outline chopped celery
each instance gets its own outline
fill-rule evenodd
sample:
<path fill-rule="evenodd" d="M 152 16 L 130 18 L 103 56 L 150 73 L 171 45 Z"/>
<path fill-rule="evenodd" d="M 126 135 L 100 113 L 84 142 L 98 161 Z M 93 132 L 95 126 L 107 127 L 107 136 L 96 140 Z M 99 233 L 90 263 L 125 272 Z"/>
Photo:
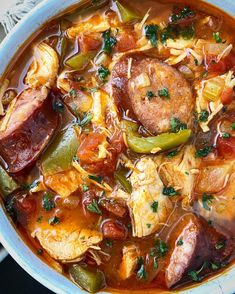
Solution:
<path fill-rule="evenodd" d="M 122 22 L 125 23 L 140 19 L 140 16 L 135 12 L 131 10 L 125 6 L 124 6 L 118 1 L 116 1 L 117 8 Z"/>
<path fill-rule="evenodd" d="M 85 265 L 83 266 L 76 264 L 70 267 L 69 271 L 72 277 L 77 284 L 87 291 L 91 293 L 95 293 L 99 291 L 103 288 L 105 287 L 105 278 L 103 273 L 99 270 L 92 270 L 88 269 Z"/>
<path fill-rule="evenodd" d="M 66 60 L 65 64 L 69 67 L 75 70 L 82 70 L 87 66 L 90 61 L 96 54 L 96 52 L 90 51 L 92 52 L 84 53 L 85 54 L 81 53 L 77 54 Z"/>
<path fill-rule="evenodd" d="M 208 101 L 213 101 L 213 102 L 217 101 L 222 93 L 224 86 L 224 80 L 219 77 L 218 77 L 210 79 L 206 83 L 203 92 L 203 98 Z"/>
<path fill-rule="evenodd" d="M 3 196 L 6 196 L 11 193 L 19 187 L 12 177 L 8 175 L 8 174 L 0 165 L 0 194 L 3 194 Z"/>

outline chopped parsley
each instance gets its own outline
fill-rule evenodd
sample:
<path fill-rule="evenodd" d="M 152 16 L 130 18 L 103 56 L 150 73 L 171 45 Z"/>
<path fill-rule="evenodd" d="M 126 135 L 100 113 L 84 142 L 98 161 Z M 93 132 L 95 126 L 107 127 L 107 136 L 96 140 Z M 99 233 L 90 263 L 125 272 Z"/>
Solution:
<path fill-rule="evenodd" d="M 147 228 L 151 228 L 151 224 L 148 223 L 146 224 Z"/>
<path fill-rule="evenodd" d="M 182 241 L 184 240 L 180 239 L 177 241 L 177 246 L 182 246 L 184 242 Z"/>
<path fill-rule="evenodd" d="M 218 32 L 214 32 L 213 35 L 213 37 L 217 44 L 218 43 L 222 43 L 223 42 L 220 36 L 220 33 Z"/>
<path fill-rule="evenodd" d="M 165 156 L 168 158 L 172 158 L 177 155 L 179 151 L 178 150 L 174 150 L 170 152 Z"/>
<path fill-rule="evenodd" d="M 168 99 L 170 99 L 170 95 L 168 89 L 166 88 L 162 88 L 164 89 L 160 89 L 158 92 L 158 96 L 160 97 L 164 97 Z"/>
<path fill-rule="evenodd" d="M 187 124 L 183 123 L 177 118 L 173 117 L 175 118 L 171 118 L 170 120 L 170 124 L 171 132 L 176 133 L 177 133 L 182 130 L 187 129 Z"/>
<path fill-rule="evenodd" d="M 173 26 L 171 25 L 169 25 L 163 29 L 160 33 L 160 39 L 162 43 L 162 44 L 166 44 L 166 41 L 169 39 L 174 39 L 175 37 L 175 31 Z"/>
<path fill-rule="evenodd" d="M 213 151 L 213 146 L 208 146 L 204 148 L 202 148 L 196 151 L 195 155 L 197 158 L 200 157 L 204 157 L 208 156 L 209 153 Z"/>
<path fill-rule="evenodd" d="M 225 244 L 225 242 L 223 241 L 221 241 L 215 244 L 215 248 L 216 250 L 220 250 L 220 249 L 224 248 Z"/>
<path fill-rule="evenodd" d="M 208 211 L 210 211 L 211 210 L 210 205 L 211 205 L 213 200 L 214 200 L 214 196 L 209 194 L 204 193 L 202 196 L 202 200 L 203 208 Z"/>
<path fill-rule="evenodd" d="M 199 282 L 200 282 L 202 278 L 200 276 L 199 278 L 199 273 L 196 271 L 192 271 L 188 272 L 188 274 L 189 278 L 190 277 L 192 281 Z"/>
<path fill-rule="evenodd" d="M 225 132 L 222 134 L 222 138 L 227 139 L 231 137 L 231 135 L 229 133 Z"/>
<path fill-rule="evenodd" d="M 194 17 L 196 13 L 195 13 L 190 7 L 186 6 L 182 9 L 178 9 L 180 10 L 175 13 L 173 13 L 170 17 L 170 21 L 173 23 L 177 23 L 177 22 L 182 20 L 188 18 Z"/>
<path fill-rule="evenodd" d="M 73 88 L 70 92 L 70 94 L 74 99 L 77 95 L 77 91 L 74 89 Z"/>
<path fill-rule="evenodd" d="M 154 24 L 149 24 L 151 25 L 146 25 L 145 28 L 145 35 L 146 37 L 150 42 L 153 47 L 156 47 L 157 45 L 158 35 L 158 31 L 159 27 L 158 26 Z"/>
<path fill-rule="evenodd" d="M 138 261 L 137 262 L 138 266 L 137 275 L 138 279 L 145 279 L 147 278 L 147 274 L 145 270 L 144 263 L 144 261 L 142 257 L 138 257 Z"/>
<path fill-rule="evenodd" d="M 195 34 L 195 30 L 193 25 L 189 25 L 191 26 L 188 26 L 184 28 L 183 27 L 180 31 L 180 33 L 183 38 L 183 39 L 188 40 L 193 38 Z"/>
<path fill-rule="evenodd" d="M 202 110 L 201 113 L 198 114 L 198 121 L 201 122 L 206 122 L 207 121 L 209 116 L 209 112 L 206 110 Z"/>
<path fill-rule="evenodd" d="M 102 50 L 106 53 L 111 54 L 113 49 L 117 43 L 117 39 L 113 36 L 111 34 L 111 29 L 109 29 L 102 33 L 103 43 Z"/>
<path fill-rule="evenodd" d="M 50 224 L 51 225 L 55 225 L 60 223 L 60 218 L 59 218 L 56 216 L 53 217 L 48 220 L 49 225 Z"/>
<path fill-rule="evenodd" d="M 53 103 L 53 109 L 55 112 L 62 113 L 64 110 L 64 106 L 63 102 L 59 100 L 55 100 Z"/>
<path fill-rule="evenodd" d="M 102 176 L 88 175 L 88 178 L 95 181 L 99 183 L 102 183 L 103 179 L 103 177 Z"/>
<path fill-rule="evenodd" d="M 196 67 L 197 65 L 198 67 L 199 63 L 198 59 L 195 58 L 194 61 Z"/>
<path fill-rule="evenodd" d="M 47 211 L 51 211 L 54 207 L 55 209 L 55 203 L 53 197 L 53 195 L 48 192 L 46 192 L 43 197 L 42 202 L 42 204 L 43 208 Z"/>
<path fill-rule="evenodd" d="M 32 184 L 28 184 L 26 183 L 27 184 L 22 184 L 21 187 L 21 189 L 25 191 L 29 191 L 34 188 L 38 186 L 40 182 L 40 181 L 37 180 L 31 183 Z"/>
<path fill-rule="evenodd" d="M 158 201 L 154 201 L 151 205 L 152 210 L 155 214 L 158 210 Z"/>
<path fill-rule="evenodd" d="M 113 241 L 111 240 L 106 240 L 105 243 L 106 246 L 111 248 L 113 245 Z"/>
<path fill-rule="evenodd" d="M 235 130 L 235 123 L 232 123 L 231 125 L 231 129 L 234 130 Z"/>
<path fill-rule="evenodd" d="M 90 124 L 91 121 L 93 117 L 93 114 L 89 112 L 85 113 L 84 113 L 82 118 L 77 117 L 76 121 L 76 125 L 80 126 L 82 128 L 86 127 L 89 123 Z"/>
<path fill-rule="evenodd" d="M 172 197 L 170 196 L 174 196 L 178 195 L 178 192 L 172 187 L 164 187 L 163 190 L 163 195 L 169 196 Z"/>
<path fill-rule="evenodd" d="M 205 269 L 208 268 L 209 264 L 207 261 L 205 261 L 202 266 L 198 271 L 192 271 L 188 272 L 188 276 L 194 281 L 196 282 L 200 282 L 202 279 L 203 278 L 198 275 Z"/>
<path fill-rule="evenodd" d="M 217 271 L 217 270 L 221 269 L 222 265 L 221 263 L 217 262 L 212 262 L 211 261 L 210 266 L 213 271 Z"/>
<path fill-rule="evenodd" d="M 98 75 L 101 81 L 104 82 L 106 81 L 108 76 L 109 76 L 110 72 L 108 68 L 107 68 L 102 65 L 101 65 L 99 69 L 98 70 Z"/>
<path fill-rule="evenodd" d="M 83 192 L 87 192 L 89 189 L 89 187 L 87 185 L 83 184 L 82 186 L 82 190 Z"/>
<path fill-rule="evenodd" d="M 158 239 L 155 244 L 156 253 L 158 254 L 156 254 L 160 259 L 160 257 L 164 257 L 168 251 L 168 247 L 166 243 L 163 241 L 159 239 Z"/>
<path fill-rule="evenodd" d="M 94 198 L 93 201 L 91 203 L 86 206 L 87 210 L 89 210 L 89 211 L 97 214 L 102 215 L 102 211 L 100 209 L 96 200 Z"/>
<path fill-rule="evenodd" d="M 156 97 L 154 93 L 152 91 L 148 90 L 146 94 L 146 95 L 148 99 L 149 100 L 150 100 L 155 97 Z"/>

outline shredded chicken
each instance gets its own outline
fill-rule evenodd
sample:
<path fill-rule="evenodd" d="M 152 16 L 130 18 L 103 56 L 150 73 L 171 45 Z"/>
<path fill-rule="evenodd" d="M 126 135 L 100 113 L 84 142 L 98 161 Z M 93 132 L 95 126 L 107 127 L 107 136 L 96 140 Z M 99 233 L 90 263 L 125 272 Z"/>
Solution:
<path fill-rule="evenodd" d="M 35 88 L 43 86 L 50 88 L 55 84 L 55 82 L 57 75 L 59 67 L 59 61 L 58 56 L 55 50 L 51 47 L 45 43 L 41 43 L 34 47 L 34 58 L 33 62 L 30 66 L 29 70 L 25 79 L 25 83 L 29 85 L 31 88 Z"/>

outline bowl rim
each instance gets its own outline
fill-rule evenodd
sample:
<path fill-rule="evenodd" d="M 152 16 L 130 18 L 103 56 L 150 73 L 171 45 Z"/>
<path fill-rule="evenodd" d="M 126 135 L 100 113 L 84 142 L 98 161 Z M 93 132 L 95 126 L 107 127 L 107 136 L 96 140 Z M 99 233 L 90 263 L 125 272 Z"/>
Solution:
<path fill-rule="evenodd" d="M 88 293 L 79 288 L 67 278 L 53 269 L 39 258 L 35 254 L 18 233 L 13 223 L 7 215 L 0 200 L 0 241 L 5 248 L 14 259 L 26 272 L 43 285 L 52 291 L 59 294 L 84 293 Z M 40 27 L 51 19 L 69 8 L 82 2 L 82 0 L 43 0 L 26 15 L 13 29 L 5 38 L 0 45 L 0 55 L 5 57 L 0 59 L 0 78 L 4 75 L 12 60 L 25 43 Z M 183 290 L 179 293 L 184 293 L 197 294 L 198 292 L 205 293 L 209 291 L 214 294 L 227 293 L 227 294 L 234 293 L 235 287 L 235 281 L 233 282 L 235 274 L 235 266 L 233 266 L 218 277 L 214 277 L 195 287 Z M 232 0 L 224 0 L 222 4 L 220 0 L 200 0 L 211 4 L 223 10 L 231 16 L 235 17 L 235 2 Z"/>

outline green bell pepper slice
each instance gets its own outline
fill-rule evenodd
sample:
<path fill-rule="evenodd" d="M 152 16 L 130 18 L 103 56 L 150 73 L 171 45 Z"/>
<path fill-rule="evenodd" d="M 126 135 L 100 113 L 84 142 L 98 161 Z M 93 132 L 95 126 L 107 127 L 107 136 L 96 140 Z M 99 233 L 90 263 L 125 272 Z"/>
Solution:
<path fill-rule="evenodd" d="M 127 169 L 123 167 L 121 168 L 114 173 L 114 177 L 121 185 L 127 193 L 131 193 L 132 192 L 132 188 L 131 183 L 127 180 L 126 176 L 127 172 Z"/>
<path fill-rule="evenodd" d="M 81 53 L 77 54 L 66 60 L 65 64 L 69 67 L 75 70 L 83 70 L 88 64 L 91 59 L 95 57 L 96 53 L 97 52 L 92 51 L 91 52 L 85 53 Z"/>
<path fill-rule="evenodd" d="M 165 151 L 176 147 L 186 142 L 189 138 L 191 134 L 191 130 L 188 129 L 182 130 L 177 133 L 164 133 L 156 136 L 150 137 L 141 137 L 138 133 L 138 125 L 135 123 L 129 121 L 123 120 L 121 124 L 122 130 L 126 132 L 127 138 L 127 143 L 130 149 L 136 153 L 147 154 L 154 153 L 154 149 L 160 148 L 160 151 Z"/>
<path fill-rule="evenodd" d="M 116 1 L 117 8 L 122 22 L 125 23 L 140 19 L 141 17 L 135 12 L 131 10 L 125 6 L 124 6 L 118 1 Z"/>
<path fill-rule="evenodd" d="M 0 168 L 0 194 L 3 194 L 1 195 L 6 196 L 10 194 L 18 188 L 19 188 L 18 184 L 16 183 L 12 177 L 8 175 L 8 174 L 1 165 Z"/>
<path fill-rule="evenodd" d="M 87 267 L 76 264 L 77 265 L 72 265 L 69 270 L 69 272 L 76 283 L 80 286 L 87 291 L 91 293 L 95 293 L 99 291 L 103 288 L 104 288 L 106 284 L 104 274 L 99 270 L 92 271 L 87 268 Z"/>
<path fill-rule="evenodd" d="M 42 172 L 44 176 L 52 175 L 66 170 L 72 166 L 72 162 L 73 158 L 76 154 L 79 145 L 78 138 L 76 132 L 73 127 L 69 127 L 60 133 L 42 156 L 41 163 Z"/>

